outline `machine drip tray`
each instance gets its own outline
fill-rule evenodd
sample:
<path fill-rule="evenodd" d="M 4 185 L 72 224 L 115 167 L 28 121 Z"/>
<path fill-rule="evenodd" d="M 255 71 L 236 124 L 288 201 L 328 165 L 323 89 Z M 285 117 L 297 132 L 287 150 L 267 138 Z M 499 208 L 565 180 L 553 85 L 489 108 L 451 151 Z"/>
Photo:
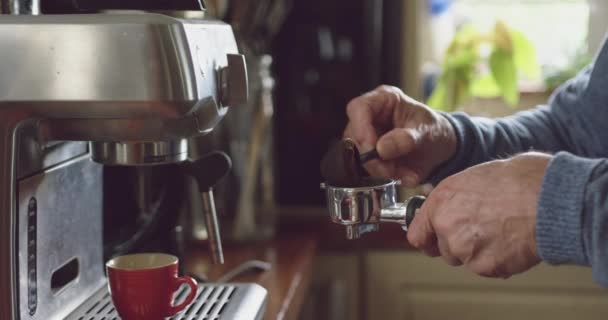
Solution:
<path fill-rule="evenodd" d="M 181 312 L 172 317 L 165 318 L 171 320 L 205 320 L 250 319 L 254 320 L 262 319 L 266 303 L 267 290 L 256 284 L 199 284 L 195 300 Z M 107 288 L 105 286 L 96 293 L 67 317 L 66 320 L 120 320 L 112 302 Z M 186 286 L 182 286 L 175 294 L 175 305 L 180 303 L 186 298 L 188 290 Z"/>

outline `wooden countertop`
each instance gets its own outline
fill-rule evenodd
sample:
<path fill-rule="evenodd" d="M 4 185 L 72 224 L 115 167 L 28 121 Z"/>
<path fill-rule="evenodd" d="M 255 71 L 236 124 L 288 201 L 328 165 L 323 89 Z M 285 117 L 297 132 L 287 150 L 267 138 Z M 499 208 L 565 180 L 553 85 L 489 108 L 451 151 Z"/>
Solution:
<path fill-rule="evenodd" d="M 271 269 L 265 272 L 253 271 L 234 278 L 231 282 L 255 282 L 269 290 L 265 318 L 282 320 L 297 319 L 301 309 L 311 281 L 314 260 L 319 251 L 332 252 L 350 252 L 364 250 L 411 250 L 404 232 L 398 225 L 381 225 L 382 232 L 366 234 L 359 240 L 346 240 L 344 226 L 333 224 L 326 216 L 310 215 L 304 218 L 291 217 L 280 222 L 278 226 L 279 233 L 273 240 L 237 244 L 229 243 L 224 245 L 225 264 L 221 265 L 213 265 L 205 242 L 189 248 L 185 266 L 187 272 L 206 279 L 211 282 L 216 281 L 227 273 L 248 260 L 259 260 L 271 263 Z"/>
<path fill-rule="evenodd" d="M 265 319 L 297 319 L 311 280 L 314 259 L 317 253 L 318 236 L 316 232 L 305 231 L 299 232 L 280 233 L 275 239 L 267 241 L 238 244 L 228 244 L 224 246 L 225 263 L 221 265 L 212 265 L 206 246 L 202 244 L 188 250 L 188 258 L 186 262 L 186 270 L 191 273 L 206 278 L 211 282 L 216 281 L 222 276 L 244 262 L 252 259 L 265 261 L 270 263 L 271 267 L 269 271 L 252 271 L 234 278 L 231 282 L 255 282 L 268 289 L 268 298 Z"/>

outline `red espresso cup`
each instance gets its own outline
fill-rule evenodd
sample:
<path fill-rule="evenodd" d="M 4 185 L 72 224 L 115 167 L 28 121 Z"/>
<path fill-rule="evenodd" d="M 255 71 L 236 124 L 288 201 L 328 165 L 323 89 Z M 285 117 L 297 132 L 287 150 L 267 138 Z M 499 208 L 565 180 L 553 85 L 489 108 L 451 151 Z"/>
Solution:
<path fill-rule="evenodd" d="M 174 315 L 182 310 L 192 302 L 197 292 L 197 283 L 192 277 L 178 277 L 178 258 L 172 255 L 156 253 L 145 253 L 120 256 L 112 259 L 105 263 L 109 280 L 109 288 L 112 300 L 119 315 L 124 320 L 160 320 Z M 184 302 L 176 306 L 172 305 L 175 291 L 179 289 L 182 284 L 187 284 L 190 288 L 190 292 Z"/>

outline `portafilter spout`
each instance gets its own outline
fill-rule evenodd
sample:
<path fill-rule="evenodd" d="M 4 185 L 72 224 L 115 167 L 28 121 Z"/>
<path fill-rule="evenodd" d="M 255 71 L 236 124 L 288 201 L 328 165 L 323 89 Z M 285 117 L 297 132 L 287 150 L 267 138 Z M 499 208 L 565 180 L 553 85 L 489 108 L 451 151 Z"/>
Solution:
<path fill-rule="evenodd" d="M 188 175 L 193 177 L 197 182 L 202 197 L 203 205 L 203 210 L 207 231 L 209 238 L 209 245 L 214 263 L 223 264 L 224 260 L 218 220 L 213 197 L 212 187 L 222 178 L 227 174 L 231 167 L 231 161 L 228 155 L 219 151 L 214 151 L 195 161 L 187 161 L 181 164 L 183 171 Z"/>

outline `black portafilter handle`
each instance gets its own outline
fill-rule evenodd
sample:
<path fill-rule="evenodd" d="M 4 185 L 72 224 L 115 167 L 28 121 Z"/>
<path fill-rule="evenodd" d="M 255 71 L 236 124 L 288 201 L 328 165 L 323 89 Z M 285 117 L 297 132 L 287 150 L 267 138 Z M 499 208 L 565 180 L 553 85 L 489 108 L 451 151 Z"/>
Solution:
<path fill-rule="evenodd" d="M 379 158 L 379 154 L 376 148 L 373 149 L 367 152 L 363 153 L 360 154 L 359 159 L 360 163 L 362 164 L 368 161 Z"/>
<path fill-rule="evenodd" d="M 197 160 L 182 162 L 182 168 L 185 173 L 196 180 L 202 197 L 203 210 L 209 241 L 209 245 L 214 263 L 223 264 L 224 260 L 218 221 L 212 191 L 212 187 L 228 173 L 231 167 L 231 161 L 228 155 L 223 152 L 218 151 L 214 151 Z"/>
<path fill-rule="evenodd" d="M 418 209 L 422 206 L 426 199 L 424 196 L 421 196 L 417 195 L 410 198 L 406 206 L 405 220 L 405 224 L 404 229 L 407 231 L 416 214 Z"/>

